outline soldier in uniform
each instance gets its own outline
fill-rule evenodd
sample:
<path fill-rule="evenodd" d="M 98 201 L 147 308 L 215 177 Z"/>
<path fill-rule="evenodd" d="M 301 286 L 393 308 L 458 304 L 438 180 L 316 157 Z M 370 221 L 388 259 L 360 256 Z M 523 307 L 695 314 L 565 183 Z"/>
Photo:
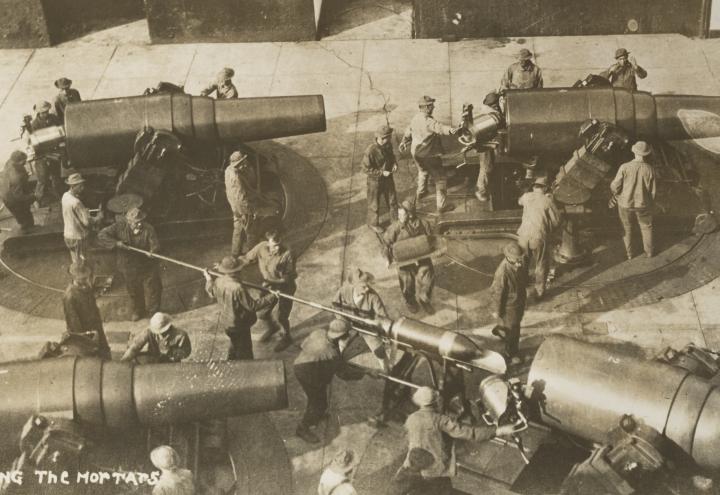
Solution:
<path fill-rule="evenodd" d="M 490 197 L 489 182 L 491 173 L 493 172 L 495 161 L 495 150 L 490 147 L 486 147 L 478 151 L 479 169 L 475 193 L 476 198 L 480 201 L 488 201 Z M 477 114 L 480 117 L 486 115 L 494 115 L 501 121 L 505 120 L 500 107 L 500 95 L 494 91 L 487 94 Z"/>
<path fill-rule="evenodd" d="M 26 154 L 17 150 L 13 151 L 2 172 L 2 179 L 0 182 L 0 197 L 8 210 L 13 216 L 20 227 L 21 233 L 28 233 L 34 226 L 34 219 L 31 210 L 32 203 L 36 201 L 36 197 L 31 191 L 28 174 L 25 165 L 27 158 Z"/>
<path fill-rule="evenodd" d="M 629 89 L 634 91 L 638 89 L 637 86 L 636 76 L 643 80 L 647 75 L 647 71 L 638 65 L 634 57 L 630 57 L 628 51 L 624 48 L 618 48 L 615 54 L 616 63 L 600 74 L 603 77 L 609 80 L 613 87 L 624 88 Z"/>
<path fill-rule="evenodd" d="M 230 99 L 238 97 L 238 93 L 236 88 L 232 81 L 232 77 L 234 76 L 234 70 L 230 68 L 223 68 L 218 74 L 215 81 L 201 91 L 201 96 L 210 96 L 215 92 L 217 99 Z"/>
<path fill-rule="evenodd" d="M 69 104 L 82 101 L 79 91 L 71 87 L 72 85 L 72 80 L 62 77 L 54 82 L 55 87 L 59 89 L 59 91 L 55 98 L 54 103 L 55 114 L 56 114 L 61 124 L 64 123 L 65 108 Z"/>
<path fill-rule="evenodd" d="M 452 211 L 455 207 L 447 202 L 447 184 L 445 174 L 442 168 L 442 157 L 443 150 L 440 135 L 455 135 L 460 128 L 455 128 L 441 123 L 433 118 L 434 104 L 436 100 L 428 96 L 422 96 L 418 103 L 419 111 L 412 119 L 404 135 L 399 147 L 401 152 L 405 152 L 409 146 L 418 170 L 416 203 L 427 193 L 428 181 L 431 175 L 435 182 L 436 190 L 436 204 L 438 213 Z"/>
<path fill-rule="evenodd" d="M 254 246 L 257 240 L 254 225 L 258 200 L 255 189 L 257 181 L 253 170 L 248 163 L 248 156 L 240 151 L 235 151 L 230 155 L 229 164 L 225 170 L 225 181 L 226 195 L 233 214 L 233 231 L 231 251 L 232 256 L 237 258 Z"/>
<path fill-rule="evenodd" d="M 140 361 L 156 363 L 179 362 L 188 357 L 192 351 L 191 343 L 188 335 L 185 331 L 174 326 L 168 314 L 159 312 L 154 314 L 150 320 L 149 327 L 144 329 L 132 337 L 128 343 L 128 347 L 120 361 L 131 361 L 140 357 Z M 146 347 L 147 351 L 143 352 Z"/>
<path fill-rule="evenodd" d="M 400 287 L 406 306 L 411 313 L 418 312 L 418 302 L 428 314 L 434 314 L 434 309 L 431 303 L 431 295 L 435 278 L 432 260 L 428 257 L 418 261 L 414 264 L 397 268 Z M 416 216 L 415 204 L 409 201 L 403 201 L 399 210 L 399 218 L 385 231 L 383 238 L 387 251 L 387 256 L 390 260 L 392 246 L 398 241 L 424 235 L 431 235 L 432 231 L 428 223 Z"/>
<path fill-rule="evenodd" d="M 138 208 L 131 208 L 126 214 L 125 221 L 120 220 L 101 230 L 98 236 L 100 243 L 106 247 L 118 249 L 118 267 L 124 277 L 131 305 L 131 320 L 136 321 L 148 315 L 152 315 L 158 312 L 160 308 L 162 291 L 162 284 L 159 261 L 146 255 L 123 249 L 127 246 L 140 249 L 154 253 L 160 249 L 159 241 L 154 227 L 145 221 L 146 213 Z"/>
<path fill-rule="evenodd" d="M 176 451 L 172 447 L 165 445 L 161 445 L 152 450 L 150 454 L 150 458 L 154 467 L 160 470 L 161 474 L 157 482 L 152 488 L 152 495 L 194 495 L 197 493 L 195 487 L 194 478 L 191 471 L 180 467 L 180 457 Z"/>
<path fill-rule="evenodd" d="M 35 160 L 35 173 L 37 178 L 36 195 L 40 200 L 41 205 L 46 206 L 61 196 L 64 189 L 62 184 L 60 168 L 61 164 L 60 160 L 49 157 L 45 157 L 40 159 Z M 33 106 L 36 115 L 30 124 L 31 132 L 35 132 L 41 129 L 62 124 L 61 120 L 55 115 L 49 112 L 52 108 L 51 104 L 46 101 L 42 101 Z"/>
<path fill-rule="evenodd" d="M 362 166 L 367 178 L 367 224 L 374 231 L 379 234 L 383 232 L 379 219 L 379 213 L 380 203 L 384 200 L 390 212 L 390 216 L 393 221 L 397 219 L 397 210 L 398 206 L 397 197 L 393 175 L 397 168 L 397 162 L 393 152 L 391 140 L 393 129 L 387 125 L 382 125 L 376 130 L 374 142 L 368 146 L 363 157 Z"/>
<path fill-rule="evenodd" d="M 533 55 L 528 49 L 522 48 L 517 55 L 518 61 L 510 65 L 503 76 L 501 83 L 501 90 L 514 89 L 534 89 L 543 88 L 543 81 L 542 70 L 532 61 Z"/>

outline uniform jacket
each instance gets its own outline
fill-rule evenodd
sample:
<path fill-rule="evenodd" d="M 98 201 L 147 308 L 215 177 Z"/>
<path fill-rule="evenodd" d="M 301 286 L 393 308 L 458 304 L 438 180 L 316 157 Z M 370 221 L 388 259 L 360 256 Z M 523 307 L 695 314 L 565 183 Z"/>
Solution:
<path fill-rule="evenodd" d="M 515 62 L 509 66 L 502 78 L 501 85 L 503 89 L 532 89 L 543 88 L 544 83 L 541 69 L 533 63 L 530 63 L 527 69 L 523 67 L 520 62 Z"/>
<path fill-rule="evenodd" d="M 8 160 L 2 173 L 2 179 L 0 182 L 0 198 L 6 203 L 31 203 L 35 200 L 35 196 L 30 191 L 32 189 L 29 182 L 29 177 L 27 172 L 22 164 L 14 164 Z"/>
<path fill-rule="evenodd" d="M 289 249 L 281 245 L 278 254 L 271 254 L 266 240 L 258 244 L 244 256 L 244 259 L 249 262 L 257 261 L 261 273 L 264 279 L 272 285 L 288 284 L 294 281 L 297 275 L 295 269 L 295 263 L 293 255 Z"/>
<path fill-rule="evenodd" d="M 70 103 L 80 102 L 81 100 L 80 93 L 74 88 L 70 88 L 64 91 L 60 91 L 56 96 L 54 102 L 55 113 L 57 116 L 61 124 L 64 123 L 64 115 L 66 106 Z"/>
<path fill-rule="evenodd" d="M 522 195 L 518 202 L 520 206 L 523 206 L 523 212 L 521 224 L 517 232 L 521 246 L 524 242 L 533 241 L 544 241 L 550 233 L 560 225 L 561 215 L 551 195 L 539 190 L 533 190 Z"/>
<path fill-rule="evenodd" d="M 166 332 L 160 335 L 154 333 L 148 328 L 134 335 L 128 346 L 130 353 L 129 357 L 133 358 L 139 354 L 147 344 L 147 354 L 158 358 L 163 362 L 178 362 L 188 357 L 191 353 L 191 343 L 188 334 L 184 331 L 173 326 L 171 326 Z"/>
<path fill-rule="evenodd" d="M 607 78 L 611 82 L 613 87 L 625 88 L 632 90 L 637 90 L 637 85 L 636 76 L 643 79 L 647 76 L 646 70 L 637 65 L 637 69 L 629 63 L 616 63 L 599 75 Z"/>
<path fill-rule="evenodd" d="M 440 135 L 450 135 L 453 129 L 452 127 L 441 123 L 436 120 L 431 116 L 421 111 L 414 116 L 405 132 L 403 139 L 405 141 L 411 140 L 411 153 L 414 157 L 423 158 L 440 156 L 443 152 Z"/>
<path fill-rule="evenodd" d="M 383 234 L 383 241 L 388 250 L 388 257 L 392 254 L 390 250 L 395 243 L 399 241 L 423 235 L 432 235 L 432 230 L 429 224 L 425 221 L 417 217 L 412 218 L 403 223 L 398 220 L 392 223 Z"/>
<path fill-rule="evenodd" d="M 442 477 L 454 477 L 456 473 L 456 462 L 453 438 L 477 441 L 485 441 L 494 437 L 495 427 L 481 426 L 475 427 L 458 423 L 449 416 L 437 412 L 431 408 L 421 408 L 409 416 L 405 423 L 409 442 L 408 452 L 414 448 L 422 448 L 433 454 L 435 461 L 433 465 L 421 472 L 425 478 Z"/>
<path fill-rule="evenodd" d="M 654 199 L 656 195 L 656 187 L 655 172 L 653 168 L 649 163 L 637 160 L 624 163 L 620 166 L 616 175 L 610 186 L 612 191 L 618 198 L 618 206 L 625 208 L 651 208 L 654 203 Z"/>
<path fill-rule="evenodd" d="M 244 215 L 254 213 L 257 203 L 257 179 L 253 167 L 247 165 L 238 171 L 234 166 L 230 165 L 225 170 L 225 183 L 227 199 L 234 214 L 239 215 Z"/>
<path fill-rule="evenodd" d="M 347 310 L 358 310 L 358 315 L 368 317 L 387 317 L 386 309 L 380 297 L 374 289 L 370 288 L 368 292 L 360 299 L 356 301 L 353 294 L 354 288 L 352 284 L 344 284 L 338 291 L 333 301 L 333 303 Z"/>
<path fill-rule="evenodd" d="M 152 488 L 152 495 L 196 495 L 192 471 L 185 469 L 175 469 L 173 470 L 167 470 L 163 471 L 158 481 Z"/>
<path fill-rule="evenodd" d="M 48 127 L 55 126 L 63 124 L 58 117 L 54 114 L 48 113 L 46 118 L 41 118 L 40 115 L 36 115 L 34 119 L 32 120 L 30 125 L 32 131 L 34 131 Z"/>
<path fill-rule="evenodd" d="M 66 288 L 62 299 L 67 331 L 70 333 L 82 333 L 92 331 L 98 332 L 99 346 L 102 349 L 110 349 L 104 331 L 102 318 L 96 303 L 94 293 L 92 288 L 83 288 L 72 283 Z"/>
<path fill-rule="evenodd" d="M 363 171 L 368 177 L 377 178 L 382 178 L 382 171 L 392 172 L 393 168 L 396 164 L 396 160 L 391 143 L 382 146 L 375 141 L 367 147 L 362 162 Z"/>
<path fill-rule="evenodd" d="M 98 235 L 98 239 L 101 244 L 107 248 L 113 248 L 117 241 L 121 241 L 128 246 L 134 247 L 155 253 L 159 251 L 160 247 L 159 241 L 155 230 L 153 226 L 147 223 L 143 223 L 142 230 L 136 235 L 128 222 L 120 220 L 107 227 L 103 228 Z M 143 254 L 120 249 L 117 251 L 118 259 L 118 265 L 121 271 L 125 271 L 129 270 L 140 271 L 154 269 L 158 263 L 157 259 L 150 258 Z"/>
<path fill-rule="evenodd" d="M 227 274 L 217 278 L 206 282 L 206 290 L 210 296 L 215 298 L 221 307 L 221 318 L 224 325 L 230 327 L 243 326 L 254 320 L 254 313 L 271 305 L 276 300 L 272 294 L 268 294 L 257 299 L 253 299 L 245 288 L 237 281 Z"/>
<path fill-rule="evenodd" d="M 508 309 L 523 312 L 526 304 L 526 291 L 528 283 L 528 270 L 526 262 L 522 266 L 516 269 L 510 265 L 507 259 L 503 258 L 495 273 L 491 289 L 492 291 L 492 307 L 497 314 L 501 317 L 505 316 Z"/>

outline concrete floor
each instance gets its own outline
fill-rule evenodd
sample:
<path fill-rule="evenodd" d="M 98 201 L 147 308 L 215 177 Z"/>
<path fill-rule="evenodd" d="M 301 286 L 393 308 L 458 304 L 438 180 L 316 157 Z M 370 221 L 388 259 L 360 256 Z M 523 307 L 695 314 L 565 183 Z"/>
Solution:
<path fill-rule="evenodd" d="M 567 85 L 612 63 L 615 48 L 627 47 L 650 75 L 640 83 L 640 89 L 654 92 L 720 95 L 720 40 L 693 40 L 677 35 L 561 37 L 463 41 L 449 44 L 431 40 L 336 40 L 302 43 L 149 45 L 141 26 L 134 24 L 52 48 L 0 51 L 0 126 L 4 131 L 0 156 L 7 156 L 14 148 L 23 113 L 30 113 L 36 100 L 51 99 L 55 92 L 52 81 L 61 76 L 70 77 L 85 99 L 135 95 L 162 80 L 184 85 L 194 95 L 222 66 L 234 67 L 241 97 L 322 93 L 325 99 L 329 129 L 325 133 L 281 139 L 277 141 L 309 159 L 324 178 L 330 205 L 320 234 L 298 260 L 299 297 L 327 303 L 339 285 L 344 270 L 356 264 L 376 274 L 376 286 L 394 318 L 402 313 L 395 272 L 385 269 L 374 234 L 364 226 L 365 180 L 358 164 L 376 126 L 386 121 L 399 130 L 404 128 L 415 111 L 417 98 L 425 93 L 437 98 L 436 118 L 457 122 L 463 102 L 480 103 L 485 94 L 498 85 L 501 74 L 522 46 L 534 51 L 548 87 Z M 621 340 L 639 344 L 650 355 L 669 345 L 680 347 L 689 342 L 720 348 L 720 313 L 715 305 L 720 291 L 720 282 L 716 280 L 700 288 L 655 304 L 629 308 L 621 306 L 606 313 L 580 313 L 576 308 L 558 307 L 546 312 L 529 309 L 523 325 L 528 336 L 560 332 Z M 350 446 L 361 454 L 377 433 L 363 422 L 379 401 L 380 384 L 367 379 L 360 384 L 336 383 L 333 387 L 332 410 L 336 425 L 325 446 L 313 449 L 292 435 L 304 404 L 303 394 L 289 372 L 290 410 L 270 415 L 292 463 L 295 494 L 314 494 L 321 469 L 339 448 Z M 55 339 L 63 330 L 64 322 L 31 317 L 2 308 L 0 300 L 0 361 L 31 356 L 43 341 Z M 181 325 L 191 332 L 197 351 L 195 359 L 223 356 L 226 343 L 221 333 L 216 336 L 216 308 L 211 306 L 175 316 Z M 492 320 L 475 321 L 470 328 L 459 323 L 464 308 L 481 304 L 439 289 L 436 297 L 444 302 L 437 314 L 426 320 L 450 328 L 461 328 L 480 336 L 488 336 Z M 298 341 L 325 319 L 312 308 L 296 306 L 291 319 Z M 146 323 L 110 322 L 106 327 L 115 351 L 121 351 L 128 333 Z M 409 158 L 402 155 L 396 180 L 401 196 L 411 193 L 414 174 Z M 282 354 L 289 368 L 299 348 L 295 345 Z M 271 346 L 256 345 L 260 357 L 273 357 Z"/>

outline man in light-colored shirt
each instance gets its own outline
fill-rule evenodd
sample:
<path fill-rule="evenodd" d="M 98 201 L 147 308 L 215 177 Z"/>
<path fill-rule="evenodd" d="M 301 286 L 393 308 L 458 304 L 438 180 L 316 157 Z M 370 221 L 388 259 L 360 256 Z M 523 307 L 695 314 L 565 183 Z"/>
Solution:
<path fill-rule="evenodd" d="M 103 215 L 101 211 L 97 217 L 92 217 L 80 198 L 84 190 L 85 180 L 79 173 L 73 173 L 65 181 L 71 189 L 63 194 L 61 202 L 64 227 L 64 241 L 70 252 L 71 258 L 73 263 L 81 264 L 87 261 L 87 252 L 89 245 L 91 232 L 101 222 Z"/>
<path fill-rule="evenodd" d="M 225 182 L 226 196 L 233 215 L 233 232 L 231 248 L 231 255 L 237 258 L 255 245 L 257 238 L 254 227 L 254 222 L 257 205 L 256 177 L 252 168 L 249 164 L 248 156 L 240 151 L 235 151 L 230 155 L 229 164 L 225 170 Z"/>
<path fill-rule="evenodd" d="M 514 89 L 534 89 L 543 88 L 544 83 L 541 69 L 532 61 L 533 55 L 528 49 L 521 49 L 518 54 L 518 61 L 510 65 L 503 76 L 501 83 L 501 90 Z"/>
<path fill-rule="evenodd" d="M 654 257 L 653 236 L 653 209 L 656 192 L 656 182 L 654 169 L 647 161 L 647 156 L 652 152 L 650 147 L 645 141 L 638 141 L 633 145 L 632 150 L 635 156 L 632 161 L 622 164 L 610 186 L 612 192 L 617 199 L 619 216 L 624 230 L 624 242 L 628 259 L 632 259 L 635 255 L 633 247 L 633 233 L 635 229 L 635 221 L 639 224 L 641 232 L 644 250 L 647 257 Z"/>
<path fill-rule="evenodd" d="M 637 82 L 636 77 L 643 79 L 647 76 L 647 70 L 638 65 L 634 57 L 630 57 L 628 51 L 624 48 L 618 48 L 615 54 L 616 63 L 600 74 L 602 76 L 609 80 L 613 87 L 629 89 L 635 91 L 637 90 Z"/>
<path fill-rule="evenodd" d="M 442 166 L 442 156 L 443 150 L 441 140 L 441 135 L 455 135 L 459 129 L 441 123 L 433 118 L 434 104 L 436 100 L 428 96 L 422 96 L 418 103 L 419 111 L 412 119 L 399 146 L 400 152 L 405 152 L 410 144 L 410 151 L 416 163 L 418 172 L 416 202 L 420 200 L 427 192 L 428 180 L 432 175 L 436 188 L 436 203 L 438 213 L 452 211 L 455 207 L 447 203 L 447 182 Z"/>
<path fill-rule="evenodd" d="M 236 88 L 231 79 L 234 75 L 234 70 L 230 68 L 223 68 L 218 74 L 215 81 L 201 91 L 201 96 L 209 96 L 216 92 L 217 99 L 230 99 L 238 97 L 238 93 Z"/>

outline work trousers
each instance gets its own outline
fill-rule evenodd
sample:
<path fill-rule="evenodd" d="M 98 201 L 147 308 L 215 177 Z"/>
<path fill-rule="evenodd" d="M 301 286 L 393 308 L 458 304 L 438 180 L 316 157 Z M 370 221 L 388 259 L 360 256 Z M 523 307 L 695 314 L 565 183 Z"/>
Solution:
<path fill-rule="evenodd" d="M 397 268 L 400 288 L 405 301 L 412 304 L 416 299 L 421 302 L 429 303 L 434 283 L 434 269 L 431 259 L 423 259 L 414 264 Z"/>
<path fill-rule="evenodd" d="M 380 414 L 383 420 L 386 420 L 388 413 L 398 405 L 400 400 L 408 395 L 408 389 L 404 386 L 389 380 L 385 380 L 382 399 L 382 408 Z M 411 381 L 412 374 L 419 362 L 419 357 L 409 352 L 405 352 L 398 362 L 391 369 L 390 376 L 401 379 Z"/>
<path fill-rule="evenodd" d="M 384 202 L 388 209 L 392 220 L 397 220 L 397 214 L 398 204 L 396 191 L 393 176 L 391 175 L 387 177 L 367 177 L 367 224 L 371 226 L 379 226 L 379 211 L 381 202 Z"/>
<path fill-rule="evenodd" d="M 253 215 L 249 214 L 243 214 L 233 213 L 233 232 L 231 250 L 231 255 L 237 258 L 254 247 L 257 242 L 257 237 L 254 228 L 254 223 Z"/>
<path fill-rule="evenodd" d="M 250 360 L 254 359 L 253 347 L 250 329 L 255 322 L 255 316 L 244 322 L 235 324 L 234 326 L 226 328 L 225 332 L 230 340 L 230 345 L 227 358 L 228 361 L 237 360 Z"/>
<path fill-rule="evenodd" d="M 37 180 L 35 194 L 42 206 L 46 206 L 54 200 L 60 199 L 64 191 L 64 187 L 61 178 L 60 161 L 45 158 L 36 161 L 34 167 Z"/>
<path fill-rule="evenodd" d="M 308 362 L 294 365 L 294 373 L 307 397 L 307 403 L 305 411 L 300 423 L 303 426 L 307 427 L 316 426 L 322 419 L 326 415 L 328 408 L 327 390 L 334 374 L 330 367 L 333 366 L 332 362 Z"/>
<path fill-rule="evenodd" d="M 162 285 L 160 273 L 159 264 L 156 263 L 144 269 L 131 268 L 123 270 L 127 290 L 130 300 L 132 312 L 141 316 L 146 315 L 151 317 L 155 313 L 159 311 L 160 307 L 162 291 Z"/>
<path fill-rule="evenodd" d="M 34 225 L 34 219 L 31 210 L 31 202 L 5 202 L 5 206 L 15 219 L 20 227 L 22 232 L 24 233 L 30 230 Z"/>
<path fill-rule="evenodd" d="M 488 188 L 490 175 L 494 169 L 495 157 L 495 152 L 492 150 L 488 150 L 483 152 L 478 153 L 479 167 L 479 171 L 476 183 L 476 191 L 482 195 L 489 196 L 490 192 Z"/>
<path fill-rule="evenodd" d="M 77 264 L 81 264 L 87 262 L 88 260 L 87 252 L 89 247 L 90 242 L 87 238 L 81 239 L 72 239 L 64 238 L 66 246 L 69 250 L 72 262 Z"/>
<path fill-rule="evenodd" d="M 524 308 L 509 307 L 505 309 L 505 314 L 501 316 L 502 324 L 506 333 L 505 342 L 506 352 L 509 357 L 514 357 L 519 355 L 519 346 L 521 323 L 524 313 Z"/>
<path fill-rule="evenodd" d="M 653 217 L 651 208 L 625 208 L 618 206 L 619 215 L 624 231 L 624 236 L 623 238 L 627 255 L 631 258 L 634 254 L 633 241 L 636 232 L 635 223 L 639 224 L 643 243 L 644 251 L 648 256 L 654 256 L 653 235 Z"/>
<path fill-rule="evenodd" d="M 419 198 L 427 192 L 429 178 L 432 177 L 435 183 L 436 189 L 436 204 L 438 211 L 446 205 L 447 199 L 447 181 L 442 166 L 442 161 L 440 157 L 425 157 L 427 158 L 414 157 L 418 171 L 417 182 L 417 188 L 416 197 Z"/>
<path fill-rule="evenodd" d="M 545 293 L 547 276 L 549 271 L 550 263 L 550 250 L 548 244 L 547 239 L 525 239 L 521 238 L 517 240 L 521 247 L 534 262 L 535 289 L 539 297 Z"/>
<path fill-rule="evenodd" d="M 269 306 L 257 312 L 257 319 L 269 322 L 272 320 L 272 314 L 275 307 L 277 307 L 277 319 L 285 335 L 290 335 L 290 329 L 289 318 L 293 305 L 293 301 L 287 298 L 280 298 L 277 299 Z M 270 288 L 289 295 L 294 295 L 297 289 L 294 281 L 284 284 L 264 284 Z"/>
<path fill-rule="evenodd" d="M 453 495 L 455 492 L 453 488 L 451 478 L 449 477 L 433 477 L 431 478 L 425 478 L 425 493 L 439 495 Z"/>

